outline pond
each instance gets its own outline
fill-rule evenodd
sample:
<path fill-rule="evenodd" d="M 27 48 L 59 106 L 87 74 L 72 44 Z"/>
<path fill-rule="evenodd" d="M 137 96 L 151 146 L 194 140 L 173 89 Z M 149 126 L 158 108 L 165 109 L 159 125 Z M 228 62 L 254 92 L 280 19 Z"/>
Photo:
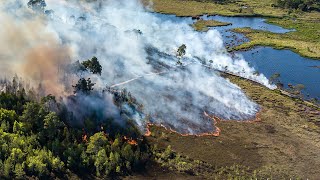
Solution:
<path fill-rule="evenodd" d="M 231 25 L 227 26 L 218 27 L 215 29 L 220 30 L 227 30 L 236 28 L 240 28 L 249 27 L 252 29 L 258 30 L 269 31 L 275 33 L 285 33 L 289 32 L 294 31 L 294 30 L 282 28 L 282 27 L 266 23 L 266 21 L 264 18 L 254 17 L 235 17 L 217 16 L 219 15 L 213 16 L 207 16 L 205 15 L 200 17 L 205 20 L 213 20 L 223 22 L 233 23 Z"/>
<path fill-rule="evenodd" d="M 269 79 L 274 73 L 280 73 L 280 82 L 283 83 L 285 88 L 288 88 L 288 84 L 296 85 L 298 84 L 302 84 L 306 87 L 302 92 L 305 98 L 309 99 L 314 98 L 320 99 L 320 60 L 316 60 L 303 57 L 289 50 L 277 50 L 270 47 L 257 47 L 247 51 L 240 51 L 236 53 L 242 54 L 245 60 L 259 72 L 263 74 Z M 231 29 L 238 28 L 249 27 L 253 29 L 268 31 L 276 33 L 286 33 L 294 30 L 284 28 L 274 25 L 266 23 L 265 19 L 254 17 L 235 17 L 213 16 L 202 16 L 201 18 L 205 20 L 213 20 L 232 23 L 233 25 L 217 27 L 213 27 L 210 29 L 215 29 L 219 31 L 224 39 L 225 45 L 232 47 L 248 41 L 242 34 L 232 32 Z"/>
<path fill-rule="evenodd" d="M 274 73 L 281 73 L 280 81 L 287 87 L 288 84 L 296 85 L 297 84 L 302 84 L 306 87 L 302 92 L 307 99 L 314 98 L 320 99 L 320 60 L 316 60 L 303 57 L 289 50 L 277 50 L 270 47 L 257 47 L 247 51 L 240 51 L 236 53 L 242 54 L 246 61 L 250 63 L 257 71 L 263 74 L 269 79 Z M 295 31 L 292 29 L 286 29 L 276 25 L 268 24 L 264 18 L 256 17 L 240 17 L 210 16 L 205 15 L 200 17 L 201 19 L 208 20 L 216 20 L 216 21 L 232 23 L 232 25 L 217 27 L 212 27 L 209 29 L 216 29 L 221 33 L 226 47 L 233 47 L 248 41 L 248 39 L 242 34 L 232 32 L 231 29 L 238 28 L 249 27 L 253 29 L 268 31 L 275 33 L 285 33 Z M 195 22 L 191 17 L 178 17 L 173 15 L 156 14 L 159 18 L 177 23 L 186 23 L 191 24 Z"/>
<path fill-rule="evenodd" d="M 310 98 L 316 98 L 320 99 L 320 60 L 312 60 L 301 56 L 289 50 L 277 50 L 270 47 L 256 47 L 256 48 L 246 51 L 239 52 L 257 71 L 264 74 L 269 79 L 274 73 L 280 73 L 280 82 L 284 84 L 287 89 L 289 84 L 295 85 L 300 84 L 304 84 L 305 88 L 302 92 L 306 97 L 310 95 Z"/>

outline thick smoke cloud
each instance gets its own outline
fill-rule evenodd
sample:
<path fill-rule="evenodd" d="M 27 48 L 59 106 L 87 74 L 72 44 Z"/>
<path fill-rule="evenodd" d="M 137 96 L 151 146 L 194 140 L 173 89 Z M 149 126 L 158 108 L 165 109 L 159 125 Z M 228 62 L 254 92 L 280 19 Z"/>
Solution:
<path fill-rule="evenodd" d="M 1 2 L 0 5 L 1 10 L 0 13 L 0 21 L 1 25 L 0 32 L 0 64 L 1 62 L 0 71 L 0 75 L 8 75 L 16 73 L 35 84 L 40 82 L 46 91 L 45 93 L 59 94 L 64 95 L 64 89 L 63 84 L 60 83 L 60 76 L 59 69 L 61 69 L 69 63 L 70 63 L 70 50 L 68 46 L 61 44 L 58 34 L 46 26 L 47 23 L 45 17 L 37 16 L 27 8 L 19 5 L 17 10 L 17 4 L 10 3 L 10 1 L 5 3 Z"/>
<path fill-rule="evenodd" d="M 222 38 L 218 31 L 211 30 L 206 33 L 195 32 L 188 23 L 172 21 L 153 13 L 147 12 L 138 0 L 112 0 L 88 2 L 67 0 L 47 0 L 47 9 L 52 10 L 45 13 L 36 13 L 29 9 L 22 0 L 9 0 L 0 4 L 0 20 L 2 28 L 0 30 L 0 54 L 1 72 L 7 73 L 16 73 L 28 79 L 44 84 L 46 92 L 58 95 L 65 95 L 69 93 L 68 89 L 75 80 L 71 77 L 65 75 L 65 66 L 72 61 L 89 59 L 93 56 L 97 56 L 103 68 L 102 76 L 91 76 L 92 81 L 97 82 L 95 89 L 103 89 L 107 85 L 119 88 L 127 88 L 144 107 L 143 112 L 151 116 L 154 123 L 161 123 L 184 133 L 200 133 L 214 131 L 211 120 L 203 116 L 204 112 L 226 119 L 243 120 L 253 118 L 259 109 L 258 105 L 248 99 L 238 86 L 221 77 L 213 69 L 223 71 L 227 68 L 230 72 L 258 82 L 272 88 L 267 79 L 262 75 L 254 75 L 254 70 L 242 58 L 233 58 L 225 51 Z M 184 43 L 187 47 L 185 57 L 181 59 L 182 66 L 175 65 L 178 60 L 176 56 L 177 48 Z M 133 118 L 139 126 L 146 125 L 142 118 Z M 102 107 L 97 99 L 92 98 L 92 106 Z M 91 98 L 85 98 L 87 102 Z M 109 97 L 105 101 L 111 101 Z M 113 108 L 112 113 L 116 114 Z"/>

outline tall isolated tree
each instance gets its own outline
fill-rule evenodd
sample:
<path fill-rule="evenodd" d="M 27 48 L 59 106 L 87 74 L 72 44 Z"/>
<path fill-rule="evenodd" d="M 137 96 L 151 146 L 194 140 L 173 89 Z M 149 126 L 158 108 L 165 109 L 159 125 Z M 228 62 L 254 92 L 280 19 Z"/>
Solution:
<path fill-rule="evenodd" d="M 177 56 L 179 59 L 177 62 L 178 65 L 182 65 L 182 62 L 180 60 L 186 53 L 186 48 L 187 48 L 185 44 L 183 44 L 178 48 L 177 52 Z"/>
<path fill-rule="evenodd" d="M 185 44 L 183 44 L 178 48 L 177 53 L 178 57 L 183 57 L 186 53 L 186 48 L 187 48 Z"/>

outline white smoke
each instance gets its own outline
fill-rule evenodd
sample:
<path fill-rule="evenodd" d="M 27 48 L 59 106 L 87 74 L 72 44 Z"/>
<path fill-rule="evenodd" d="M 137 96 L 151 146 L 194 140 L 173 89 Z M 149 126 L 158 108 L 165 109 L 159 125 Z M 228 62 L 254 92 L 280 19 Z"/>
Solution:
<path fill-rule="evenodd" d="M 54 39 L 54 43 L 64 47 L 68 47 L 69 57 L 74 60 L 84 60 L 96 55 L 102 65 L 103 72 L 101 77 L 95 76 L 91 78 L 97 82 L 96 89 L 117 84 L 128 89 L 137 100 L 144 105 L 144 114 L 150 114 L 154 123 L 162 123 L 182 132 L 199 133 L 213 130 L 209 127 L 211 122 L 202 117 L 204 111 L 223 118 L 241 120 L 253 118 L 259 109 L 258 105 L 247 98 L 240 88 L 207 67 L 222 71 L 226 69 L 230 72 L 258 82 L 270 88 L 274 88 L 263 75 L 254 75 L 255 70 L 244 60 L 240 58 L 233 59 L 226 51 L 221 35 L 215 30 L 210 30 L 206 33 L 200 33 L 193 30 L 188 23 L 172 21 L 145 10 L 138 0 L 110 0 L 89 2 L 68 0 L 47 0 L 47 9 L 54 10 L 46 15 L 37 15 L 29 11 L 23 0 L 10 0 L 0 3 L 1 13 L 11 18 L 12 23 L 25 22 L 33 22 L 37 16 L 41 17 L 41 28 L 34 28 L 33 33 L 38 34 L 37 41 L 46 41 L 43 36 Z M 187 46 L 185 57 L 181 59 L 183 66 L 177 66 L 176 52 L 178 47 L 183 44 Z M 8 58 L 4 59 L 7 48 L 17 48 L 11 43 L 12 47 L 0 48 L 0 61 L 2 66 Z M 33 48 L 29 42 L 28 46 L 22 44 L 17 51 Z M 3 34 L 8 32 L 1 31 L 0 42 L 7 42 Z M 21 29 L 26 29 L 30 31 L 33 27 L 27 27 L 25 23 L 21 23 Z M 134 118 L 140 126 L 144 124 L 140 118 Z"/>

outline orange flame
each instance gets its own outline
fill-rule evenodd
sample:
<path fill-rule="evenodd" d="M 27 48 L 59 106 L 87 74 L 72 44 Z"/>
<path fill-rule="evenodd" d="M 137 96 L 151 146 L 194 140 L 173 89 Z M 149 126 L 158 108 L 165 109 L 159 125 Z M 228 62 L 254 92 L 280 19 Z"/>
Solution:
<path fill-rule="evenodd" d="M 158 126 L 162 127 L 166 130 L 170 131 L 174 133 L 176 133 L 182 136 L 194 136 L 198 137 L 203 136 L 212 136 L 216 137 L 220 136 L 221 130 L 220 128 L 215 125 L 219 123 L 222 121 L 231 121 L 229 120 L 224 120 L 216 116 L 210 115 L 206 112 L 204 110 L 204 116 L 205 116 L 213 120 L 213 124 L 215 127 L 215 132 L 204 133 L 200 134 L 183 134 L 179 133 L 176 131 L 161 124 L 160 125 L 149 123 L 147 123 L 146 128 L 146 132 L 144 136 L 149 137 L 147 136 L 151 136 L 150 126 Z M 243 122 L 250 123 L 257 122 L 261 121 L 261 111 L 259 111 L 256 115 L 254 119 L 251 119 L 243 121 L 236 120 L 236 122 Z"/>
<path fill-rule="evenodd" d="M 82 140 L 83 142 L 88 143 L 88 141 L 87 137 L 88 139 L 86 131 L 85 131 L 83 127 L 82 131 L 83 131 L 82 135 L 83 133 L 82 137 Z"/>
<path fill-rule="evenodd" d="M 143 135 L 147 137 L 151 136 L 150 126 L 154 125 L 150 123 L 147 123 L 146 127 L 147 125 L 146 129 L 146 133 Z"/>
<path fill-rule="evenodd" d="M 125 136 L 122 138 L 127 142 L 129 143 L 127 144 L 134 145 L 138 145 L 137 141 L 132 139 L 133 138 L 129 138 Z"/>
<path fill-rule="evenodd" d="M 82 137 L 82 141 L 86 143 L 88 142 L 87 137 L 87 135 L 85 133 Z"/>
<path fill-rule="evenodd" d="M 159 126 L 164 128 L 164 129 L 180 135 L 183 136 L 198 136 L 196 137 L 203 136 L 215 136 L 215 137 L 219 136 L 221 131 L 220 128 L 219 128 L 215 126 L 216 128 L 215 132 L 206 133 L 196 134 L 185 134 L 179 133 L 171 128 L 169 128 L 163 125 L 164 124 L 156 125 L 158 124 L 147 123 L 146 131 L 145 136 L 147 136 L 147 137 L 151 135 L 150 127 L 153 126 Z M 214 123 L 213 125 L 216 125 L 217 123 L 217 122 L 215 118 L 210 116 L 205 112 L 204 111 L 204 115 L 207 117 L 208 117 L 212 119 Z M 219 121 L 220 123 L 220 120 L 218 117 Z"/>

